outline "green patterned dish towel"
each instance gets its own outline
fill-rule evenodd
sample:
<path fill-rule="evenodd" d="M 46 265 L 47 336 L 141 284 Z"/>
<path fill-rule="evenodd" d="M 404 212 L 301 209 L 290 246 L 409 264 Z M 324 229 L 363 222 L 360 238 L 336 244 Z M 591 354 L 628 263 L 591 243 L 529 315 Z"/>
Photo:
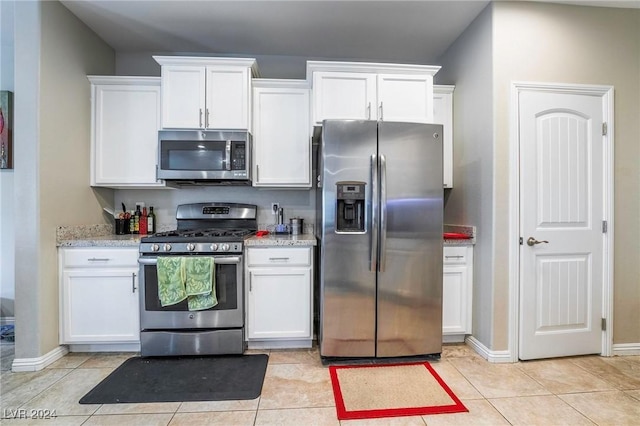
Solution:
<path fill-rule="evenodd" d="M 184 269 L 186 295 L 188 295 L 188 308 L 190 311 L 210 309 L 218 304 L 215 289 L 215 271 L 214 260 L 212 257 L 195 256 L 191 257 L 185 257 L 183 263 Z"/>
<path fill-rule="evenodd" d="M 186 299 L 188 300 L 188 310 L 193 311 L 210 309 L 218 304 L 215 288 L 215 267 L 213 258 L 197 256 L 189 257 L 177 257 L 167 256 L 157 258 L 158 293 L 162 307 L 176 304 Z"/>
<path fill-rule="evenodd" d="M 187 295 L 185 290 L 184 279 L 184 271 L 182 257 L 163 256 L 157 258 L 158 294 L 162 307 L 176 304 L 186 299 Z"/>

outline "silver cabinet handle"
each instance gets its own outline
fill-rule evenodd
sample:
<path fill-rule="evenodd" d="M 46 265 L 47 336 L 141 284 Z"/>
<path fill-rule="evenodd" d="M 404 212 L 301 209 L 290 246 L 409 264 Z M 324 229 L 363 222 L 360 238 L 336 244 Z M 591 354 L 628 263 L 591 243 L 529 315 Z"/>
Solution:
<path fill-rule="evenodd" d="M 93 262 L 104 262 L 112 260 L 109 258 L 97 258 L 93 257 L 95 258 L 89 258 L 88 261 Z"/>
<path fill-rule="evenodd" d="M 445 256 L 446 259 L 457 259 L 465 257 L 462 255 L 458 255 L 452 256 L 454 255 L 448 255 L 450 256 Z"/>
<path fill-rule="evenodd" d="M 379 271 L 383 273 L 385 269 L 386 257 L 387 222 L 387 206 L 386 185 L 387 187 L 386 178 L 386 155 L 380 155 L 380 203 L 381 207 L 380 220 L 380 256 Z"/>
<path fill-rule="evenodd" d="M 371 226 L 370 249 L 370 271 L 377 271 L 378 249 L 378 205 L 377 201 L 378 183 L 378 172 L 377 155 L 371 155 L 371 183 L 372 181 L 371 190 Z"/>
<path fill-rule="evenodd" d="M 380 102 L 379 109 L 379 121 L 383 121 L 383 102 Z"/>
<path fill-rule="evenodd" d="M 290 258 L 288 257 L 270 257 L 269 260 L 272 261 L 289 261 Z"/>
<path fill-rule="evenodd" d="M 371 118 L 371 102 L 369 102 L 367 108 L 367 119 L 370 120 Z"/>
<path fill-rule="evenodd" d="M 260 182 L 259 175 L 259 165 L 256 165 L 256 182 Z"/>
<path fill-rule="evenodd" d="M 132 293 L 135 293 L 136 289 L 137 289 L 135 284 L 136 278 L 136 273 L 132 273 Z"/>
<path fill-rule="evenodd" d="M 206 128 L 209 128 L 209 110 L 210 109 L 206 108 L 205 125 Z"/>
<path fill-rule="evenodd" d="M 199 110 L 199 127 L 203 127 L 202 119 L 202 115 L 203 113 L 201 107 Z"/>
<path fill-rule="evenodd" d="M 549 241 L 545 240 L 539 241 L 532 237 L 529 237 L 527 241 L 527 245 L 532 246 L 543 243 L 549 243 Z"/>

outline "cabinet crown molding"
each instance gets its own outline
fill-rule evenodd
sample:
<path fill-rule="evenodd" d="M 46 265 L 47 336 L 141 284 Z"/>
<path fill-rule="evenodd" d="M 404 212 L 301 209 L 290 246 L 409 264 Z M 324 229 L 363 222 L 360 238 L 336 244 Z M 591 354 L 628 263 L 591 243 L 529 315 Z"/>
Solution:
<path fill-rule="evenodd" d="M 154 60 L 162 66 L 168 65 L 189 66 L 239 66 L 251 68 L 252 73 L 252 77 L 257 78 L 261 76 L 258 68 L 256 59 L 254 58 L 217 57 L 200 57 L 178 56 L 152 56 Z"/>
<path fill-rule="evenodd" d="M 356 72 L 397 74 L 426 74 L 435 75 L 441 68 L 440 66 L 409 64 L 380 63 L 352 62 L 318 61 L 307 61 L 307 79 L 311 79 L 313 72 Z"/>
<path fill-rule="evenodd" d="M 102 85 L 106 85 L 110 84 L 115 85 L 137 85 L 160 86 L 161 77 L 137 76 L 108 76 L 92 75 L 88 75 L 87 77 L 91 84 Z"/>

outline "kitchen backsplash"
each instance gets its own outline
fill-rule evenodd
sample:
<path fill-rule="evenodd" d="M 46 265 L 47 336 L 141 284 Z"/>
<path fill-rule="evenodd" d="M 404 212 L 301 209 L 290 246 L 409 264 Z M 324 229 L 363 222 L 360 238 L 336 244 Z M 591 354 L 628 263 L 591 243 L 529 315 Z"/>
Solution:
<path fill-rule="evenodd" d="M 277 216 L 272 214 L 271 203 L 278 203 L 284 210 L 284 221 L 288 224 L 291 217 L 300 217 L 304 219 L 304 233 L 312 233 L 315 220 L 315 192 L 311 190 L 287 190 L 259 189 L 251 187 L 237 186 L 224 187 L 216 186 L 202 186 L 204 187 L 173 189 L 127 190 L 114 190 L 114 208 L 116 212 L 121 211 L 123 202 L 128 210 L 135 209 L 136 202 L 144 202 L 145 207 L 153 206 L 157 223 L 156 227 L 158 231 L 174 229 L 176 225 L 176 207 L 181 204 L 208 202 L 227 202 L 253 204 L 258 206 L 258 225 L 262 229 L 277 222 Z"/>

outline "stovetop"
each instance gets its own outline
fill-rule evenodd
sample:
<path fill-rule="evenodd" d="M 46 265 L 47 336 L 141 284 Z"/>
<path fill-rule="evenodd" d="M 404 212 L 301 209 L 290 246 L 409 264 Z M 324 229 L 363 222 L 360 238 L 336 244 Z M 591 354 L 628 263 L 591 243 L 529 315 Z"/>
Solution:
<path fill-rule="evenodd" d="M 231 229 L 210 228 L 206 229 L 197 229 L 175 230 L 157 233 L 142 239 L 144 241 L 160 241 L 162 242 L 171 240 L 176 241 L 183 241 L 196 239 L 199 241 L 216 241 L 221 238 L 225 240 L 242 240 L 245 236 L 252 235 L 256 231 L 248 229 Z"/>
<path fill-rule="evenodd" d="M 179 205 L 176 212 L 177 226 L 176 230 L 157 233 L 141 239 L 140 250 L 141 255 L 204 254 L 242 253 L 244 239 L 254 234 L 257 229 L 256 217 L 257 213 L 257 206 L 245 204 L 211 202 L 213 203 L 198 203 Z"/>

